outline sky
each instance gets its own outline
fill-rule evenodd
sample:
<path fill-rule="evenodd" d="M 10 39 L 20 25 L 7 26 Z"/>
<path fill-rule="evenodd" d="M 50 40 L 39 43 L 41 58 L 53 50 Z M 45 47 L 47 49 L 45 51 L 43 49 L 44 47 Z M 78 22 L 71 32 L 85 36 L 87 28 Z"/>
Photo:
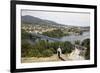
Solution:
<path fill-rule="evenodd" d="M 59 11 L 61 12 L 57 11 L 59 12 L 55 11 L 57 12 L 53 11 L 41 11 L 37 10 L 39 11 L 33 10 L 22 10 L 21 14 L 22 16 L 29 15 L 40 18 L 41 19 L 50 20 L 55 22 L 58 23 L 65 25 L 79 26 L 90 26 L 90 14 L 88 13 L 81 13 L 77 12 L 79 13 L 73 12 L 63 12 Z"/>

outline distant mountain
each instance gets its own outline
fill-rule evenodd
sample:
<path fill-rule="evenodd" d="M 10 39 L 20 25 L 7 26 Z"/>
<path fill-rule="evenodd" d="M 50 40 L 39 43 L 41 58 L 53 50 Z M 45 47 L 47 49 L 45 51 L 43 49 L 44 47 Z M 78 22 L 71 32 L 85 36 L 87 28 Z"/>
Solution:
<path fill-rule="evenodd" d="M 81 26 L 68 25 L 60 24 L 53 21 L 41 19 L 40 18 L 28 15 L 24 15 L 26 16 L 21 16 L 21 22 L 22 24 L 26 24 L 39 25 L 47 25 L 59 27 L 59 26 L 62 27 L 78 27 L 86 29 L 89 29 L 91 27 L 89 26 L 85 26 L 87 27 Z"/>
<path fill-rule="evenodd" d="M 34 24 L 38 25 L 36 24 L 43 25 L 43 24 L 46 25 L 44 24 L 49 25 L 61 25 L 53 21 L 48 20 L 44 20 L 33 16 L 27 15 L 24 16 L 21 17 L 21 22 L 27 24 L 31 24 L 36 25 Z"/>
<path fill-rule="evenodd" d="M 26 15 L 21 17 L 22 21 L 22 23 L 30 23 L 31 24 L 36 23 L 36 24 L 40 22 L 44 22 L 42 20 L 36 17 L 30 16 L 31 15 Z"/>

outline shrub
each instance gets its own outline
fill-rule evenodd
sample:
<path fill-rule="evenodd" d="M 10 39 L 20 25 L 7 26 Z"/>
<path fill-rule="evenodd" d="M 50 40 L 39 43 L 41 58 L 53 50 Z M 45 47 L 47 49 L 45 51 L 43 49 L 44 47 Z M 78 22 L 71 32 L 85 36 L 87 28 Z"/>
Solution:
<path fill-rule="evenodd" d="M 21 39 L 29 39 L 30 38 L 30 34 L 25 31 L 26 30 L 21 29 Z"/>
<path fill-rule="evenodd" d="M 86 47 L 87 49 L 86 50 L 85 57 L 86 59 L 90 59 L 90 39 L 87 39 L 83 40 L 83 41 L 81 45 Z"/>
<path fill-rule="evenodd" d="M 65 41 L 67 42 L 49 42 L 42 40 L 40 40 L 33 45 L 32 45 L 26 41 L 24 41 L 26 40 L 22 41 L 22 46 L 21 44 L 22 48 L 21 53 L 22 53 L 22 57 L 49 57 L 58 52 L 57 51 L 57 50 L 59 46 L 61 47 L 62 51 L 62 53 L 71 53 L 73 49 L 73 45 L 69 42 Z"/>
<path fill-rule="evenodd" d="M 78 41 L 75 41 L 75 44 L 80 45 L 80 40 L 76 40 Z"/>
<path fill-rule="evenodd" d="M 74 49 L 72 44 L 69 42 L 67 41 L 63 43 L 63 53 L 71 53 L 73 49 Z"/>
<path fill-rule="evenodd" d="M 21 43 L 21 56 L 24 57 L 28 55 L 28 51 L 32 48 L 32 44 L 31 46 L 30 43 L 29 44 L 26 40 L 22 40 Z"/>
<path fill-rule="evenodd" d="M 56 29 L 56 30 L 44 32 L 42 34 L 47 36 L 55 38 L 59 38 L 65 36 L 66 35 L 68 34 L 66 34 L 60 29 Z M 55 35 L 55 33 L 56 33 L 56 34 Z"/>
<path fill-rule="evenodd" d="M 39 57 L 40 55 L 40 53 L 38 49 L 32 49 L 28 51 L 28 56 L 30 57 L 34 57 L 32 56 L 36 57 Z"/>
<path fill-rule="evenodd" d="M 49 57 L 53 55 L 53 51 L 50 50 L 50 49 L 46 49 L 48 50 L 44 50 L 42 53 L 42 56 L 45 57 Z"/>

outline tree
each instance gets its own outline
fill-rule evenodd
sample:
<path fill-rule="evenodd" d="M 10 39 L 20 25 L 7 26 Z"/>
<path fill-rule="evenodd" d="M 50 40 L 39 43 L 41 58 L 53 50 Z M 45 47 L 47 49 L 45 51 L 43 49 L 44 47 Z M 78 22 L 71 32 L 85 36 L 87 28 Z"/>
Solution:
<path fill-rule="evenodd" d="M 68 41 L 64 41 L 66 42 L 63 42 L 61 48 L 62 46 L 62 52 L 65 53 L 71 53 L 73 49 L 74 49 L 72 44 Z"/>
<path fill-rule="evenodd" d="M 22 40 L 21 43 L 21 56 L 24 57 L 28 55 L 28 51 L 32 48 L 32 45 L 29 45 L 31 44 L 26 41 L 28 40 Z"/>
<path fill-rule="evenodd" d="M 75 41 L 75 44 L 80 45 L 80 40 L 76 40 L 78 41 Z"/>
<path fill-rule="evenodd" d="M 26 30 L 21 29 L 21 39 L 29 39 L 30 38 L 30 34 L 25 31 Z"/>
<path fill-rule="evenodd" d="M 87 39 L 83 40 L 83 41 L 81 45 L 87 48 L 86 50 L 85 57 L 86 59 L 90 59 L 90 39 Z"/>

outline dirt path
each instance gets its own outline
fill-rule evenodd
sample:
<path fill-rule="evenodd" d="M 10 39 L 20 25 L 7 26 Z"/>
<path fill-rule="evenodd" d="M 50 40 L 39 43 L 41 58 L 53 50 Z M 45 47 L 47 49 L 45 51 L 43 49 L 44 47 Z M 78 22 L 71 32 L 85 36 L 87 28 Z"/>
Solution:
<path fill-rule="evenodd" d="M 58 58 L 57 54 L 52 55 L 54 56 L 48 57 L 39 57 L 41 58 L 33 57 L 27 58 L 25 57 L 21 59 L 22 64 L 23 63 L 27 63 L 38 62 L 46 62 L 50 61 L 48 62 L 52 61 L 50 62 L 55 61 L 62 61 L 62 60 Z M 63 55 L 61 56 L 65 59 L 63 60 L 68 60 L 66 55 Z"/>
<path fill-rule="evenodd" d="M 77 49 L 76 49 L 70 54 L 69 54 L 68 58 L 71 60 L 85 60 L 85 58 L 84 57 L 79 55 L 80 53 L 81 52 Z"/>

